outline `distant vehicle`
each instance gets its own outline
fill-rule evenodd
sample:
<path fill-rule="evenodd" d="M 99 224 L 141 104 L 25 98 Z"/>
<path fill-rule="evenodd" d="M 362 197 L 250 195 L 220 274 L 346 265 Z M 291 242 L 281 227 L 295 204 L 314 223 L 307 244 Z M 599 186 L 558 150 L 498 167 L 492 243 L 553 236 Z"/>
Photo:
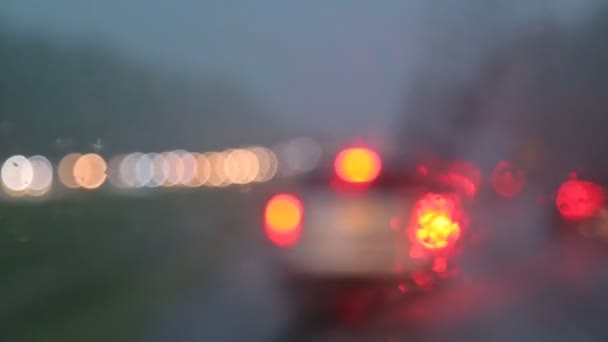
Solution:
<path fill-rule="evenodd" d="M 315 171 L 296 180 L 290 185 L 268 194 L 263 211 L 263 232 L 274 250 L 277 263 L 282 271 L 285 289 L 293 300 L 322 305 L 334 305 L 331 300 L 353 291 L 373 291 L 375 298 L 372 302 L 380 302 L 396 293 L 411 293 L 428 291 L 456 271 L 451 265 L 458 255 L 469 227 L 467 207 L 476 189 L 475 170 L 466 163 L 456 163 L 448 167 L 432 161 L 424 165 L 407 165 L 385 161 L 374 149 L 359 144 L 336 151 Z"/>

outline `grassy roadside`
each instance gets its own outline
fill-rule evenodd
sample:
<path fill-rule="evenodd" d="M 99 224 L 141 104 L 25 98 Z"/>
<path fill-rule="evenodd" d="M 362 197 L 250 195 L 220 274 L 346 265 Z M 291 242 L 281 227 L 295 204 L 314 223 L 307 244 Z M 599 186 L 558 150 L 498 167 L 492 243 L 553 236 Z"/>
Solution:
<path fill-rule="evenodd" d="M 196 192 L 174 193 L 138 198 L 114 197 L 105 195 L 91 196 L 41 203 L 4 203 L 0 215 L 0 303 L 1 341 L 132 341 L 149 319 L 190 288 L 214 276 L 214 272 L 236 254 L 233 250 L 238 246 L 243 217 L 237 209 L 245 203 L 241 194 L 229 190 L 220 192 Z"/>

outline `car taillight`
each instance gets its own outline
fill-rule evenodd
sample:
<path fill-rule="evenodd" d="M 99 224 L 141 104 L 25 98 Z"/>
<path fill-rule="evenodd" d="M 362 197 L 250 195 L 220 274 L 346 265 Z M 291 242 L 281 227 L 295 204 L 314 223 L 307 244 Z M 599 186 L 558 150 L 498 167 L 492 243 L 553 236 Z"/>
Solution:
<path fill-rule="evenodd" d="M 303 214 L 303 207 L 301 202 L 296 196 L 288 194 L 280 194 L 274 196 L 267 202 L 264 213 L 265 227 L 265 232 L 268 239 L 276 245 L 280 247 L 289 247 L 294 245 L 300 237 L 301 225 Z"/>
<path fill-rule="evenodd" d="M 451 198 L 442 195 L 429 193 L 416 202 L 412 213 L 410 231 L 410 239 L 415 243 L 429 250 L 437 250 L 444 249 L 451 246 L 459 239 L 461 232 L 461 225 L 459 221 L 459 216 L 458 209 L 455 202 Z"/>
<path fill-rule="evenodd" d="M 459 161 L 452 164 L 450 168 L 444 173 L 440 175 L 438 180 L 443 184 L 451 187 L 461 193 L 470 198 L 474 198 L 478 191 L 481 181 L 481 172 L 472 162 L 464 161 Z"/>
<path fill-rule="evenodd" d="M 515 167 L 514 165 L 506 161 L 500 161 L 493 170 L 490 181 L 496 193 L 504 197 L 514 197 L 520 194 L 523 190 L 526 184 L 526 175 L 523 169 Z"/>
<path fill-rule="evenodd" d="M 336 157 L 334 165 L 337 176 L 342 180 L 349 183 L 368 183 L 374 181 L 379 175 L 382 167 L 379 155 L 373 150 L 366 148 L 347 148 L 339 153 Z"/>
<path fill-rule="evenodd" d="M 574 179 L 572 179 L 563 183 L 559 188 L 556 200 L 557 207 L 562 217 L 567 220 L 572 221 L 580 221 L 595 216 L 603 206 L 604 198 L 604 192 L 602 187 L 592 182 Z"/>

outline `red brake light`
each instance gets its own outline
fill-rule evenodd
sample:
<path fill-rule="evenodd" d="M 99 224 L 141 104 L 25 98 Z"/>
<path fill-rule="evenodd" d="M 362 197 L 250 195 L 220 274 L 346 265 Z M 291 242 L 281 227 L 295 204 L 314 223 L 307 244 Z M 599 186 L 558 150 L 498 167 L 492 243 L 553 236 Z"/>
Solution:
<path fill-rule="evenodd" d="M 523 170 L 514 166 L 510 163 L 506 161 L 500 161 L 496 166 L 492 173 L 491 179 L 491 183 L 496 193 L 504 197 L 513 197 L 521 193 L 525 186 L 526 182 L 526 176 Z"/>
<path fill-rule="evenodd" d="M 296 243 L 300 235 L 301 227 L 301 223 L 303 215 L 303 207 L 301 201 L 295 196 L 288 194 L 279 194 L 271 198 L 266 205 L 264 213 L 265 227 L 265 232 L 269 240 L 279 247 L 290 247 Z"/>
<path fill-rule="evenodd" d="M 340 152 L 337 156 L 334 164 L 336 173 L 341 180 L 351 183 L 368 183 L 374 181 L 378 176 L 381 170 L 381 160 L 378 154 L 373 150 L 365 148 L 349 148 Z"/>
<path fill-rule="evenodd" d="M 457 209 L 455 203 L 450 199 L 444 196 L 436 194 L 427 194 L 417 202 L 414 208 L 410 233 L 410 238 L 416 243 L 429 250 L 434 250 L 443 249 L 452 245 L 460 236 L 461 230 L 461 226 L 457 220 Z"/>
<path fill-rule="evenodd" d="M 453 164 L 445 174 L 441 175 L 439 180 L 443 183 L 457 189 L 468 197 L 473 198 L 476 194 L 481 181 L 481 172 L 473 163 L 466 161 L 460 161 Z"/>
<path fill-rule="evenodd" d="M 556 202 L 557 207 L 560 213 L 566 220 L 575 221 L 583 220 L 595 216 L 602 206 L 604 199 L 604 193 L 602 187 L 592 182 L 572 179 L 565 182 L 561 185 L 558 191 Z"/>

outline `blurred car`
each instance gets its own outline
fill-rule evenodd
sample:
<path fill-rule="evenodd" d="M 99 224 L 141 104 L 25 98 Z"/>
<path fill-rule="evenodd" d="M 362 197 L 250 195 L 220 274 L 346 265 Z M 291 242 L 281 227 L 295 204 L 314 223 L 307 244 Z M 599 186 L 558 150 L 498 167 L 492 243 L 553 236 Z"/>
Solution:
<path fill-rule="evenodd" d="M 359 144 L 337 150 L 314 171 L 298 178 L 286 185 L 267 194 L 264 208 L 263 227 L 264 234 L 274 252 L 273 256 L 280 269 L 284 287 L 290 298 L 299 305 L 315 305 L 331 310 L 340 309 L 340 303 L 352 303 L 364 298 L 360 305 L 380 305 L 396 293 L 425 293 L 455 272 L 450 266 L 456 260 L 469 227 L 467 209 L 476 187 L 474 177 L 467 178 L 467 164 L 458 164 L 446 169 L 445 163 L 431 162 L 418 165 L 387 160 L 372 148 Z"/>

